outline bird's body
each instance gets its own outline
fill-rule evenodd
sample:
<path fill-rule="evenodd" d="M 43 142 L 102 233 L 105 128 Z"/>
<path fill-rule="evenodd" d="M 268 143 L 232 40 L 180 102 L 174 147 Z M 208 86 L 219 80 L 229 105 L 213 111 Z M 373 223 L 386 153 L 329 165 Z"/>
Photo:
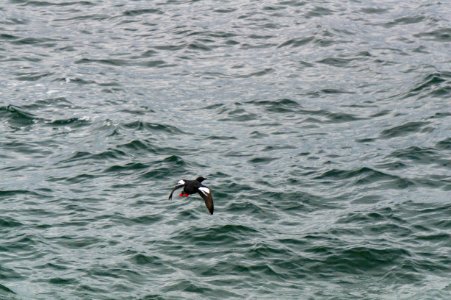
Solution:
<path fill-rule="evenodd" d="M 173 189 L 169 196 L 169 199 L 172 199 L 173 192 L 177 189 L 183 187 L 182 193 L 178 196 L 184 197 L 188 197 L 190 195 L 197 193 L 204 199 L 206 206 L 211 214 L 213 214 L 214 208 L 212 194 L 209 188 L 203 185 L 202 181 L 206 179 L 201 176 L 193 180 L 184 180 L 186 179 L 179 180 L 177 184 Z"/>

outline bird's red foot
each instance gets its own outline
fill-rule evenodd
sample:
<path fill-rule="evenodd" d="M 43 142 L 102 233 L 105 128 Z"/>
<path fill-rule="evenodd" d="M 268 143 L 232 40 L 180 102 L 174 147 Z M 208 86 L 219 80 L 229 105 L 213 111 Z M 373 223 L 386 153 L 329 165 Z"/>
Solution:
<path fill-rule="evenodd" d="M 179 196 L 182 197 L 187 197 L 190 195 L 186 193 L 180 193 Z"/>

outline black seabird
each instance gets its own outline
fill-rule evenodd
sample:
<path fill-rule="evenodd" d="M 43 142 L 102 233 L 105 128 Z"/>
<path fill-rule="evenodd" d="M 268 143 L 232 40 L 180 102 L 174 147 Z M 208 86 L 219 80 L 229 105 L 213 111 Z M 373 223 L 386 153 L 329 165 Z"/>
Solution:
<path fill-rule="evenodd" d="M 200 176 L 194 180 L 187 180 L 183 179 L 178 181 L 177 185 L 174 187 L 169 196 L 169 200 L 171 200 L 174 191 L 179 188 L 183 187 L 183 191 L 178 195 L 182 197 L 187 197 L 192 194 L 197 193 L 204 199 L 206 206 L 211 214 L 213 214 L 214 208 L 212 194 L 209 188 L 201 184 L 201 182 L 206 179 Z"/>

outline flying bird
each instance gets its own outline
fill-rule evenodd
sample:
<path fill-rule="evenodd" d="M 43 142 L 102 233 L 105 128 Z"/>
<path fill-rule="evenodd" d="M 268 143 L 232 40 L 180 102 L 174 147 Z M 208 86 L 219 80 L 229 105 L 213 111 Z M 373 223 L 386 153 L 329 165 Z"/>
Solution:
<path fill-rule="evenodd" d="M 211 215 L 213 214 L 214 208 L 213 200 L 211 190 L 207 187 L 201 183 L 207 178 L 200 176 L 193 180 L 187 180 L 183 179 L 178 181 L 177 185 L 174 187 L 169 196 L 169 200 L 171 200 L 173 195 L 174 191 L 182 187 L 183 187 L 183 191 L 178 195 L 181 197 L 187 197 L 192 194 L 198 193 L 204 200 L 207 208 Z"/>

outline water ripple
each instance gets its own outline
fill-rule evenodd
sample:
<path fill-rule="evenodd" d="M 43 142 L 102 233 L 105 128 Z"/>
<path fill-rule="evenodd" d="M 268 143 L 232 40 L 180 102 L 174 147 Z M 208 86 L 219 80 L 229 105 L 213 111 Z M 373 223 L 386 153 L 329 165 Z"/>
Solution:
<path fill-rule="evenodd" d="M 373 3 L 328 1 L 242 1 L 238 3 L 210 1 L 47 1 L 13 0 L 0 7 L 0 76 L 0 299 L 296 299 L 300 297 L 315 299 L 449 299 L 451 208 L 449 204 L 451 153 L 449 98 L 451 86 L 449 46 L 451 9 L 448 1 L 425 3 L 414 1 Z M 214 196 L 215 214 L 210 216 L 200 195 L 167 197 L 180 178 L 190 179 L 203 175 Z"/>

